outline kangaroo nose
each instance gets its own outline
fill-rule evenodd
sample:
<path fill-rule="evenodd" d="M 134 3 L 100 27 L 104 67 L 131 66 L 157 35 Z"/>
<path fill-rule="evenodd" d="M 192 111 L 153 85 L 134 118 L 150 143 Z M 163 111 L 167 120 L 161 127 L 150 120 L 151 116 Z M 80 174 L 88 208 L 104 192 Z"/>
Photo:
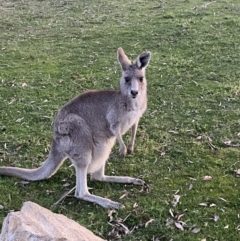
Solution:
<path fill-rule="evenodd" d="M 138 93 L 138 91 L 134 90 L 131 90 L 131 93 L 134 99 L 137 95 Z"/>

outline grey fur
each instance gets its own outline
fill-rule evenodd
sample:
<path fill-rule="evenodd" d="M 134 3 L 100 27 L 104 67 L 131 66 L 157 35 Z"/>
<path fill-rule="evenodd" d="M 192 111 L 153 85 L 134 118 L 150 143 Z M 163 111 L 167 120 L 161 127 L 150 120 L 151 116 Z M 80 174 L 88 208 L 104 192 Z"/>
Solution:
<path fill-rule="evenodd" d="M 150 52 L 141 53 L 133 64 L 131 62 L 125 54 L 122 48 L 117 50 L 118 60 L 122 68 L 122 75 L 120 81 L 120 90 L 116 91 L 88 91 L 76 97 L 66 104 L 62 108 L 58 113 L 54 122 L 53 139 L 50 153 L 47 159 L 39 168 L 33 169 L 27 169 L 12 167 L 0 167 L 0 174 L 5 175 L 18 177 L 24 179 L 33 181 L 46 179 L 52 176 L 58 169 L 66 158 L 70 158 L 76 170 L 76 184 L 75 197 L 98 204 L 106 208 L 113 208 L 117 209 L 123 207 L 120 203 L 109 200 L 89 193 L 87 185 L 87 174 L 90 173 L 92 180 L 96 180 L 109 182 L 128 183 L 139 185 L 145 184 L 143 180 L 124 176 L 107 176 L 104 174 L 105 164 L 109 156 L 116 139 L 120 146 L 119 150 L 121 155 L 125 156 L 127 152 L 132 153 L 139 119 L 145 111 L 147 106 L 147 84 L 145 76 L 145 68 L 148 64 L 151 56 Z M 121 136 L 126 133 L 131 127 L 131 139 L 129 144 L 126 148 Z"/>

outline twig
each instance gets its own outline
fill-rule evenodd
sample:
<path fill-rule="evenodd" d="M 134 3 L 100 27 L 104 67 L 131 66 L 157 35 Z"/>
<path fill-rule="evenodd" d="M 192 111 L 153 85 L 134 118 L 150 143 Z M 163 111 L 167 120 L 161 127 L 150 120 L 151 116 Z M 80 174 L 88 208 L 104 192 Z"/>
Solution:
<path fill-rule="evenodd" d="M 54 203 L 53 206 L 57 205 L 64 199 L 72 192 L 75 190 L 76 186 L 74 187 L 70 190 L 64 193 L 57 202 Z"/>
<path fill-rule="evenodd" d="M 235 162 L 229 166 L 229 169 L 236 165 L 238 163 L 240 163 L 239 159 L 238 161 Z"/>
<path fill-rule="evenodd" d="M 13 8 L 10 8 L 0 7 L 0 10 L 5 10 L 3 11 L 11 10 L 15 10 L 15 8 L 11 7 Z"/>
<path fill-rule="evenodd" d="M 218 148 L 214 145 L 212 143 L 211 138 L 207 136 L 207 140 L 209 147 L 213 150 L 217 150 Z"/>
<path fill-rule="evenodd" d="M 211 1 L 213 2 L 209 2 L 207 3 L 202 5 L 203 8 L 205 8 L 209 5 L 213 3 L 216 3 L 216 1 Z"/>
<path fill-rule="evenodd" d="M 79 84 L 73 80 L 71 80 L 71 82 L 78 86 L 80 89 L 84 90 L 84 87 L 80 84 Z"/>

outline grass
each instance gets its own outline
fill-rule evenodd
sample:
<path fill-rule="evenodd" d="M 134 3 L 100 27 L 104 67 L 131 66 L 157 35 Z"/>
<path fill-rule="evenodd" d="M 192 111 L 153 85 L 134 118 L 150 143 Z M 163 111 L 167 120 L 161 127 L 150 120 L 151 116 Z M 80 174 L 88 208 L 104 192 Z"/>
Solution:
<path fill-rule="evenodd" d="M 46 1 L 4 1 L 0 0 L 0 36 L 1 40 L 0 65 L 0 107 L 1 111 L 0 126 L 0 164 L 34 168 L 47 157 L 52 135 L 52 122 L 59 108 L 74 96 L 88 89 L 117 89 L 121 70 L 116 59 L 116 49 L 121 45 L 132 59 L 145 50 L 152 51 L 152 59 L 147 71 L 149 104 L 148 109 L 140 123 L 135 153 L 123 159 L 119 158 L 116 146 L 107 165 L 107 173 L 141 176 L 150 186 L 149 190 L 143 190 L 139 187 L 105 183 L 89 182 L 95 194 L 117 200 L 124 194 L 129 194 L 120 200 L 127 208 L 114 213 L 112 224 L 115 228 L 109 224 L 108 212 L 101 207 L 68 197 L 55 207 L 51 205 L 75 185 L 75 174 L 73 169 L 69 168 L 70 162 L 66 162 L 54 177 L 45 181 L 22 184 L 17 178 L 0 177 L 0 206 L 0 223 L 10 210 L 19 210 L 24 201 L 30 200 L 73 219 L 107 240 L 123 240 L 155 241 L 160 240 L 239 240 L 240 211 L 240 201 L 239 192 L 240 180 L 234 171 L 240 168 L 239 147 L 226 146 L 223 142 L 239 143 L 240 123 L 240 67 L 240 3 L 233 0 L 205 1 L 189 0 L 166 1 L 124 0 L 78 1 L 74 0 Z M 118 228 L 117 224 L 122 222 L 133 232 L 127 235 Z M 180 200 L 175 206 L 173 202 L 174 195 L 180 195 Z M 183 224 L 184 232 L 176 227 L 174 222 Z M 207 175 L 213 178 L 209 181 L 203 181 L 202 178 Z"/>

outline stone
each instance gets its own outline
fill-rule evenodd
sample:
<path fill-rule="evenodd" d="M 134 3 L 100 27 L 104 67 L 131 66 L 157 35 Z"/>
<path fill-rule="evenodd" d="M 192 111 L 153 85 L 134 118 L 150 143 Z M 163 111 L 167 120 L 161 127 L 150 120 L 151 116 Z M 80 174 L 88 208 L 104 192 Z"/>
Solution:
<path fill-rule="evenodd" d="M 29 201 L 24 203 L 20 211 L 14 212 L 10 212 L 4 220 L 2 227 L 2 231 L 0 235 L 0 241 L 105 241 L 95 235 L 90 231 L 84 227 L 80 225 L 74 221 L 61 214 L 56 214 L 47 209 L 42 207 L 35 203 Z"/>

